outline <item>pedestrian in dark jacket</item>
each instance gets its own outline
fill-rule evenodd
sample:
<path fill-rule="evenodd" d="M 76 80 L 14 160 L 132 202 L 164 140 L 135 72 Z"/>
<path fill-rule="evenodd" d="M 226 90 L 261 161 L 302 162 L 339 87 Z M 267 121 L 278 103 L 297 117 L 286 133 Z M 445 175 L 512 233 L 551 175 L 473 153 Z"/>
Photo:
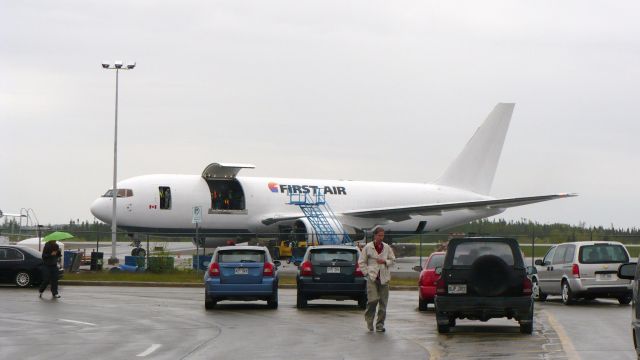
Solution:
<path fill-rule="evenodd" d="M 51 291 L 54 298 L 60 298 L 58 291 L 58 277 L 59 273 L 58 264 L 58 260 L 62 255 L 59 246 L 56 241 L 47 241 L 43 249 L 42 256 L 43 261 L 42 272 L 42 281 L 39 288 L 39 297 L 41 297 L 47 286 L 51 283 Z"/>

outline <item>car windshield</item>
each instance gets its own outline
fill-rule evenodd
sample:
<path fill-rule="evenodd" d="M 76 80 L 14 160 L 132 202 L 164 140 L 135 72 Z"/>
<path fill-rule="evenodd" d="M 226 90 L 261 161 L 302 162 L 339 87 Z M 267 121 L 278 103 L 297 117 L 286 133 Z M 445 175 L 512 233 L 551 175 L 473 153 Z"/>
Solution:
<path fill-rule="evenodd" d="M 616 244 L 597 244 L 593 245 L 580 246 L 579 259 L 580 263 L 625 263 L 629 261 L 627 253 L 622 245 Z"/>
<path fill-rule="evenodd" d="M 356 262 L 357 258 L 357 252 L 353 250 L 341 249 L 319 249 L 315 250 L 312 250 L 310 256 L 311 261 L 317 262 L 326 261 L 341 261 Z"/>
<path fill-rule="evenodd" d="M 442 267 L 444 262 L 444 254 L 441 254 L 437 255 L 433 255 L 430 259 L 427 265 L 427 269 L 434 269 L 438 267 Z"/>
<path fill-rule="evenodd" d="M 238 263 L 242 262 L 249 263 L 263 263 L 265 259 L 265 255 L 264 251 L 258 250 L 226 250 L 218 252 L 218 263 Z"/>
<path fill-rule="evenodd" d="M 508 244 L 501 242 L 476 241 L 472 242 L 463 242 L 456 246 L 453 265 L 464 266 L 471 266 L 477 258 L 486 255 L 493 255 L 499 257 L 509 265 L 514 265 L 514 258 L 512 250 Z"/>

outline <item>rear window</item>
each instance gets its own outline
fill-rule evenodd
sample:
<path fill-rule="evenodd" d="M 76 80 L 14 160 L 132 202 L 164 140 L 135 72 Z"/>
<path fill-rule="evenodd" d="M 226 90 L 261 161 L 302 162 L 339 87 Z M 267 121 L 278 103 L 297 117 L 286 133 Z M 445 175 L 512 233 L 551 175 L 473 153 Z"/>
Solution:
<path fill-rule="evenodd" d="M 514 258 L 512 250 L 508 244 L 499 242 L 491 242 L 475 241 L 473 242 L 463 242 L 456 246 L 453 263 L 454 266 L 471 266 L 477 258 L 486 255 L 494 255 L 499 257 L 509 265 L 514 265 Z"/>
<path fill-rule="evenodd" d="M 594 245 L 587 245 L 580 247 L 579 256 L 579 261 L 586 264 L 593 263 L 625 263 L 629 261 L 628 255 L 623 246 L 615 244 L 598 244 Z"/>
<path fill-rule="evenodd" d="M 238 263 L 242 262 L 253 263 L 265 263 L 265 255 L 264 251 L 258 250 L 226 250 L 218 253 L 218 263 Z"/>
<path fill-rule="evenodd" d="M 427 269 L 433 269 L 438 267 L 442 267 L 444 262 L 444 254 L 440 254 L 442 255 L 435 255 L 431 257 L 427 265 Z"/>
<path fill-rule="evenodd" d="M 310 260 L 315 262 L 326 261 L 342 261 L 357 262 L 357 252 L 352 250 L 342 249 L 319 249 L 311 251 L 310 256 Z"/>

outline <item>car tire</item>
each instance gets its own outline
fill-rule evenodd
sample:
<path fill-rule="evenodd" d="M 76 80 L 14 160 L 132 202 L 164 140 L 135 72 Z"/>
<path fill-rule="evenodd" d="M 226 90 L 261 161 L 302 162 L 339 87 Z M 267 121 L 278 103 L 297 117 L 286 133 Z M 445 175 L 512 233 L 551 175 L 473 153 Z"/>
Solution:
<path fill-rule="evenodd" d="M 367 299 L 366 295 L 358 299 L 358 307 L 361 309 L 366 309 L 367 305 Z"/>
<path fill-rule="evenodd" d="M 520 325 L 520 333 L 525 334 L 532 334 L 533 330 L 533 321 L 529 322 L 523 323 L 522 322 L 518 325 Z"/>
<path fill-rule="evenodd" d="M 618 300 L 621 305 L 628 305 L 632 300 L 632 294 L 628 294 L 620 297 L 618 297 Z"/>
<path fill-rule="evenodd" d="M 308 303 L 308 301 L 306 297 L 299 291 L 298 290 L 297 295 L 296 307 L 300 309 L 303 308 L 307 307 Z"/>
<path fill-rule="evenodd" d="M 418 310 L 421 311 L 427 311 L 428 309 L 428 307 L 429 301 L 425 300 L 419 298 L 418 306 Z"/>
<path fill-rule="evenodd" d="M 14 279 L 14 281 L 17 287 L 24 288 L 31 286 L 33 279 L 31 275 L 28 271 L 18 271 Z"/>
<path fill-rule="evenodd" d="M 206 310 L 210 310 L 216 307 L 217 301 L 209 297 L 205 297 L 205 308 Z"/>
<path fill-rule="evenodd" d="M 438 333 L 443 334 L 449 333 L 450 331 L 450 325 L 448 324 L 439 324 L 437 325 Z"/>
<path fill-rule="evenodd" d="M 540 288 L 537 278 L 534 278 L 532 282 L 532 295 L 534 300 L 542 302 L 546 300 L 548 295 L 544 293 Z"/>
<path fill-rule="evenodd" d="M 562 293 L 561 291 L 562 300 L 563 304 L 568 305 L 572 305 L 574 302 L 574 297 L 571 289 L 569 284 L 566 280 L 562 282 Z"/>
<path fill-rule="evenodd" d="M 273 295 L 267 300 L 267 304 L 270 309 L 277 309 L 278 307 L 278 293 L 276 290 Z"/>

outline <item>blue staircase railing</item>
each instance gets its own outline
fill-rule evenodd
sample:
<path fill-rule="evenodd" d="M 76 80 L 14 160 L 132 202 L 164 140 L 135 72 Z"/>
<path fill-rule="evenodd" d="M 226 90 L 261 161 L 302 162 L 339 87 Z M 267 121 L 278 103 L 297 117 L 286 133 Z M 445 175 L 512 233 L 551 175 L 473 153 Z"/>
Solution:
<path fill-rule="evenodd" d="M 352 244 L 352 241 L 335 215 L 335 214 L 327 202 L 324 192 L 319 187 L 315 194 L 307 193 L 289 193 L 290 199 L 289 204 L 299 206 L 308 220 L 317 236 L 318 244 L 323 245 L 348 244 Z"/>

